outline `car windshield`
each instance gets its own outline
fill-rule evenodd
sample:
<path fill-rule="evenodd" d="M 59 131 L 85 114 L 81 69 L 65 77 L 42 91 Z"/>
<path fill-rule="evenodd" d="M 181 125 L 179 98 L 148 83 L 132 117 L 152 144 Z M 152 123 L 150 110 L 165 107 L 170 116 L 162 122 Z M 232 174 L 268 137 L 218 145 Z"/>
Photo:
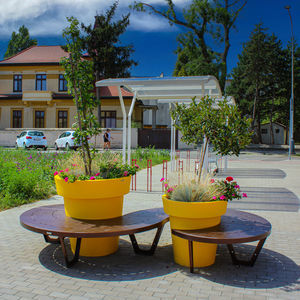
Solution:
<path fill-rule="evenodd" d="M 27 135 L 32 136 L 44 136 L 44 133 L 39 131 L 31 131 L 27 133 L 29 134 Z"/>

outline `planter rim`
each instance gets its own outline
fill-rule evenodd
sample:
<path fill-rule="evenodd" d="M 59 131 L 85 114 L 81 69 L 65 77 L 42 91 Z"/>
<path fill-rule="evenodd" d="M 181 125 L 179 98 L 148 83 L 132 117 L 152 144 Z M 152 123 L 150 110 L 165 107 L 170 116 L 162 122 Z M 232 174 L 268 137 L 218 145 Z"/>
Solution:
<path fill-rule="evenodd" d="M 132 176 L 130 174 L 129 176 L 114 178 L 105 179 L 101 179 L 89 180 L 91 179 L 85 180 L 77 180 L 74 182 L 73 182 L 71 183 L 79 182 L 95 182 L 110 181 L 124 179 Z M 55 175 L 54 177 L 56 180 L 63 181 L 65 182 L 66 181 L 58 175 Z M 66 183 L 70 183 L 72 182 L 66 182 Z"/>

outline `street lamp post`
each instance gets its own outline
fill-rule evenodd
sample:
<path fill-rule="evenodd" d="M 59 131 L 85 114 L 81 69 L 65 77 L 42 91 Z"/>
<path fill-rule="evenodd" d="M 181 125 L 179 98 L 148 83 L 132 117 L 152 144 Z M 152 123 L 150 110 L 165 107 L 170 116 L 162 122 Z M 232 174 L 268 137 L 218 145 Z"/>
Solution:
<path fill-rule="evenodd" d="M 291 26 L 292 47 L 291 52 L 291 88 L 290 107 L 290 112 L 289 131 L 289 160 L 291 160 L 291 154 L 295 154 L 295 149 L 293 136 L 294 118 L 294 43 L 293 28 L 292 17 L 290 11 L 291 6 L 288 5 L 284 7 L 286 8 L 288 12 L 290 18 Z"/>

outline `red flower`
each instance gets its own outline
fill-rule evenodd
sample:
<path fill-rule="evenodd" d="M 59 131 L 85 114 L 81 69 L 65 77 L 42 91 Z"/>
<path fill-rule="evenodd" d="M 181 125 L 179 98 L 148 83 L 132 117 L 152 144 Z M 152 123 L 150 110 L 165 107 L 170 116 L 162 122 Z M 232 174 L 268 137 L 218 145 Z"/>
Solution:
<path fill-rule="evenodd" d="M 225 179 L 229 182 L 233 181 L 233 177 L 229 176 Z"/>

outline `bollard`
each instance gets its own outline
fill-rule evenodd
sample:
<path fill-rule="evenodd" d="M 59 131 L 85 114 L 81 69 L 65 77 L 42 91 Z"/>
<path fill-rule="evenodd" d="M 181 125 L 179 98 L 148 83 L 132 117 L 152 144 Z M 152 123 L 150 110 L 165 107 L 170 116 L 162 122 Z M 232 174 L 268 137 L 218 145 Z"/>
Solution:
<path fill-rule="evenodd" d="M 162 175 L 162 179 L 163 177 L 166 181 L 167 179 L 167 169 L 168 171 L 167 166 L 167 160 L 163 160 L 163 164 Z M 162 183 L 162 191 L 164 191 L 164 183 Z"/>
<path fill-rule="evenodd" d="M 176 150 L 176 158 L 179 159 L 180 159 L 180 150 Z"/>
<path fill-rule="evenodd" d="M 152 160 L 147 160 L 147 192 L 152 191 Z"/>
<path fill-rule="evenodd" d="M 183 175 L 183 160 L 179 160 L 178 163 L 178 186 L 180 183 L 180 174 Z"/>
<path fill-rule="evenodd" d="M 200 162 L 201 161 L 195 161 L 195 170 L 194 168 L 195 174 L 198 174 L 198 170 Z"/>
<path fill-rule="evenodd" d="M 187 172 L 190 172 L 190 150 L 187 150 L 187 163 L 186 168 Z"/>
<path fill-rule="evenodd" d="M 135 190 L 136 192 L 136 174 L 132 176 L 132 181 L 131 179 L 132 183 L 131 190 Z M 137 160 L 136 159 L 132 159 L 132 166 L 134 166 L 136 164 Z"/>

